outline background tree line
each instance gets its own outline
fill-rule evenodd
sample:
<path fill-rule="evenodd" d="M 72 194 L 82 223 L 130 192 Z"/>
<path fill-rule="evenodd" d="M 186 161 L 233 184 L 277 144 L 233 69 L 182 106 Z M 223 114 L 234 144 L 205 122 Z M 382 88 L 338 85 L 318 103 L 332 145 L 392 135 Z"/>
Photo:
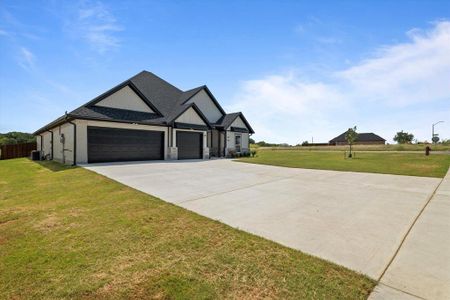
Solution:
<path fill-rule="evenodd" d="M 0 146 L 5 145 L 26 143 L 35 142 L 36 140 L 35 136 L 29 133 L 19 132 L 10 132 L 6 133 L 0 133 Z"/>

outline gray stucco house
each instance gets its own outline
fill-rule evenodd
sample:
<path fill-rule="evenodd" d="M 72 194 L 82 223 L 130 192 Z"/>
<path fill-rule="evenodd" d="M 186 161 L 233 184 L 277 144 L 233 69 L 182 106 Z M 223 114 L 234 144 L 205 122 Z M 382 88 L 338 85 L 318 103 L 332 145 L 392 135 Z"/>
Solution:
<path fill-rule="evenodd" d="M 231 152 L 244 153 L 249 151 L 249 137 L 254 131 L 241 112 L 227 114 L 206 86 L 202 86 L 186 91 L 181 90 L 148 71 L 143 71 L 111 89 L 78 108 L 46 125 L 34 133 L 37 137 L 38 148 L 44 158 L 56 160 L 68 164 L 123 161 L 177 159 L 196 159 L 228 156 Z"/>

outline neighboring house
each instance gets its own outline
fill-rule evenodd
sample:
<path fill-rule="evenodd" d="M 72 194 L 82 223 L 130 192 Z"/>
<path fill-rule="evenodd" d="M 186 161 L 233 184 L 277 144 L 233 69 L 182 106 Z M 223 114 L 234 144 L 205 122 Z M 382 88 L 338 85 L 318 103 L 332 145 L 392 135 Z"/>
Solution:
<path fill-rule="evenodd" d="M 186 91 L 182 91 L 150 72 L 143 71 L 80 107 L 48 124 L 34 133 L 37 137 L 38 148 L 46 158 L 70 164 L 121 161 L 176 159 L 195 159 L 226 156 L 233 152 L 242 153 L 249 151 L 249 135 L 255 133 L 241 112 L 227 114 L 206 86 L 202 86 Z"/>
<path fill-rule="evenodd" d="M 373 144 L 385 144 L 386 140 L 379 136 L 373 133 L 358 133 L 357 139 L 356 140 L 354 144 L 364 144 L 368 145 Z M 348 144 L 345 138 L 346 131 L 340 135 L 336 137 L 329 141 L 329 145 L 346 145 Z"/>

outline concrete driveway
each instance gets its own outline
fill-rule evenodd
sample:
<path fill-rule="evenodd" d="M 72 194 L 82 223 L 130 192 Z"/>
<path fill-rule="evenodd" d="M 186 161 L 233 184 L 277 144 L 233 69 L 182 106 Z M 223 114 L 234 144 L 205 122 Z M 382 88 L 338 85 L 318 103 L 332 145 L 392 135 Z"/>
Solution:
<path fill-rule="evenodd" d="M 381 279 L 380 283 L 371 295 L 370 300 L 397 299 L 450 299 L 450 169 L 430 201 L 420 215 L 402 244 L 397 254 Z"/>
<path fill-rule="evenodd" d="M 441 179 L 419 177 L 287 168 L 234 162 L 229 160 L 210 160 L 204 161 L 117 163 L 90 165 L 85 167 L 129 186 L 208 217 L 288 246 L 329 260 L 365 274 L 375 279 L 379 278 L 393 256 L 413 221 L 432 194 Z"/>

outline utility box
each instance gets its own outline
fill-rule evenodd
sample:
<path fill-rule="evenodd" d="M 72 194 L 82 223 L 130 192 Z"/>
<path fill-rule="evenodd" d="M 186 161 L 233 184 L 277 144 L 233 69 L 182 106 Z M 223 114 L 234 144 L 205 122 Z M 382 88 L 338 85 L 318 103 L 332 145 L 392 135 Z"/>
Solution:
<path fill-rule="evenodd" d="M 41 151 L 37 150 L 33 150 L 32 152 L 31 150 L 31 160 L 32 160 L 36 161 L 41 159 Z"/>

